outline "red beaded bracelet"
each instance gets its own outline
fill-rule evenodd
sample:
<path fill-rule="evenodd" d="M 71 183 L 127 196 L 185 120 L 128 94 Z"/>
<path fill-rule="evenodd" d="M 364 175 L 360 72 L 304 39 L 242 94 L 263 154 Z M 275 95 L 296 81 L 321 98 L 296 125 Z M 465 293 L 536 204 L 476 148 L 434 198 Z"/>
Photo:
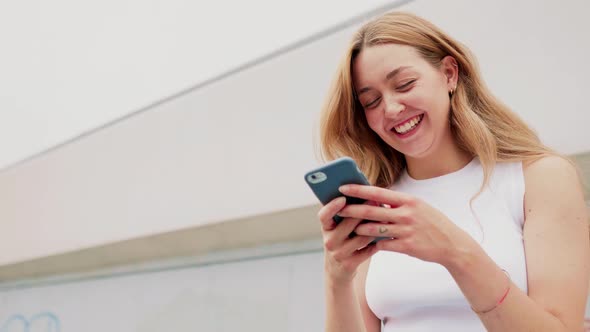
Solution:
<path fill-rule="evenodd" d="M 491 308 L 486 310 L 480 311 L 475 310 L 472 306 L 471 308 L 475 313 L 479 315 L 488 313 L 492 311 L 498 307 L 500 305 L 501 305 L 507 296 L 511 288 L 511 278 L 509 274 L 506 270 L 502 269 L 502 270 L 507 276 L 508 282 L 508 286 L 504 294 L 503 295 L 495 305 Z"/>

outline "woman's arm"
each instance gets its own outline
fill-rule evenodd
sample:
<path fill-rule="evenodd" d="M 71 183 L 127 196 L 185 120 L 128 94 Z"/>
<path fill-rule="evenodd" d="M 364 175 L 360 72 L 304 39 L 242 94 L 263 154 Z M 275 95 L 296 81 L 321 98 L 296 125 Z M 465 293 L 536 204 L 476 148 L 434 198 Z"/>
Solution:
<path fill-rule="evenodd" d="M 361 310 L 362 317 L 366 328 L 366 332 L 381 332 L 381 320 L 377 317 L 375 315 L 369 307 L 367 302 L 365 293 L 366 279 L 370 263 L 370 259 L 361 264 L 359 267 L 357 276 L 355 278 L 355 287 L 356 293 Z"/>
<path fill-rule="evenodd" d="M 347 331 L 354 332 L 379 332 L 381 328 L 381 322 L 372 312 L 367 304 L 365 296 L 365 283 L 369 260 L 358 266 L 357 274 L 354 278 L 353 282 L 338 282 L 326 277 L 326 289 L 327 309 L 326 332 L 336 331 L 341 332 Z"/>
<path fill-rule="evenodd" d="M 360 283 L 364 284 L 369 258 L 376 252 L 376 247 L 370 244 L 375 237 L 357 236 L 353 237 L 349 236 L 362 219 L 346 218 L 337 225 L 332 218 L 346 205 L 345 197 L 335 199 L 320 209 L 318 216 L 321 222 L 324 245 L 326 316 L 326 332 L 376 332 L 380 330 L 373 328 L 374 324 L 362 315 L 367 314 L 368 307 L 365 301 L 364 286 L 360 289 Z"/>
<path fill-rule="evenodd" d="M 527 264 L 528 282 L 528 295 L 512 284 L 504 302 L 489 312 L 479 316 L 489 331 L 582 331 L 590 270 L 590 252 L 588 228 L 588 213 L 575 169 L 564 159 L 556 157 L 545 157 L 525 167 L 525 177 L 526 191 L 524 207 L 526 219 L 524 229 L 524 241 Z M 450 264 L 446 266 L 475 310 L 484 311 L 495 306 L 503 296 L 508 286 L 508 279 L 501 269 L 487 256 L 479 246 L 473 246 L 471 250 L 458 255 Z"/>

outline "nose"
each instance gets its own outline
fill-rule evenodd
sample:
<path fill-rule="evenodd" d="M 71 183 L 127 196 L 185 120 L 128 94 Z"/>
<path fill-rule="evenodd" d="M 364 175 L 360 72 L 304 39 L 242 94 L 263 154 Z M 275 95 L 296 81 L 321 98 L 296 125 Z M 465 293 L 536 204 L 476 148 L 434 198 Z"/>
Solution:
<path fill-rule="evenodd" d="M 394 98 L 391 97 L 386 99 L 385 104 L 385 114 L 387 117 L 394 118 L 396 117 L 406 109 L 406 106 L 398 100 Z"/>

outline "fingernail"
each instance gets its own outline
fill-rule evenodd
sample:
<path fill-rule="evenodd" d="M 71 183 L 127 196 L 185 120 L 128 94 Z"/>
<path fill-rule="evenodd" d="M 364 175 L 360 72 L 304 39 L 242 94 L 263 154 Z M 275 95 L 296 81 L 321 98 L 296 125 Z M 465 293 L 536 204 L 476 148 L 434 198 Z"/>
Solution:
<path fill-rule="evenodd" d="M 350 187 L 347 185 L 343 185 L 339 187 L 339 191 L 341 191 L 341 192 L 346 190 Z"/>

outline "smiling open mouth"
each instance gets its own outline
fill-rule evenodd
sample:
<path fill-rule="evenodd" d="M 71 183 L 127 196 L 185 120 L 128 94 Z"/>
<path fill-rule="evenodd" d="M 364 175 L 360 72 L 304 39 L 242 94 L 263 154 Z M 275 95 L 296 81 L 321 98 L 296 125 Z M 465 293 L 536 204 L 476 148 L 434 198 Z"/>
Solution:
<path fill-rule="evenodd" d="M 424 116 L 424 114 L 420 114 L 422 115 L 418 115 L 401 125 L 394 127 L 392 130 L 398 134 L 403 135 L 407 134 L 416 129 L 421 122 Z"/>

